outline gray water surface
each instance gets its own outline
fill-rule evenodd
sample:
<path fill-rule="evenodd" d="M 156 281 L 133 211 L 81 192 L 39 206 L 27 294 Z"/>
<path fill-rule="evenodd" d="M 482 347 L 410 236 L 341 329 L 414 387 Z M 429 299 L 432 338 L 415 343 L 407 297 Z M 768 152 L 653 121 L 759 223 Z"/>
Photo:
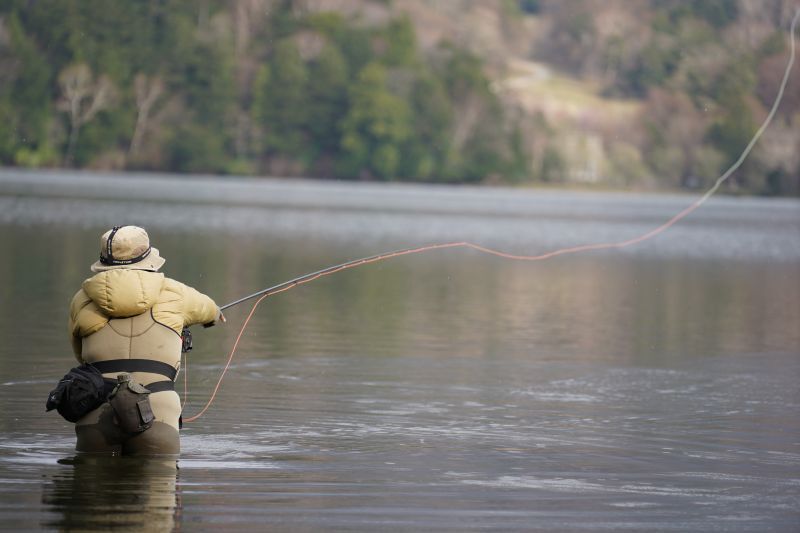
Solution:
<path fill-rule="evenodd" d="M 67 305 L 97 255 L 99 235 L 113 223 L 143 224 L 167 261 L 164 271 L 224 303 L 292 277 L 361 256 L 433 242 L 468 240 L 518 253 L 539 253 L 563 246 L 629 238 L 648 231 L 691 203 L 694 197 L 267 180 L 18 172 L 0 171 L 0 403 L 0 527 L 15 530 L 83 529 L 341 531 L 519 530 L 798 531 L 800 509 L 800 203 L 793 200 L 716 198 L 657 239 L 620 251 L 572 255 L 535 263 L 512 262 L 466 250 L 447 250 L 400 258 L 340 273 L 267 300 L 259 307 L 210 411 L 183 429 L 181 459 L 174 461 L 75 456 L 72 425 L 44 410 L 45 395 L 73 362 L 66 334 Z M 250 305 L 230 309 L 227 326 L 194 330 L 195 343 L 177 387 L 188 374 L 188 416 L 199 411 L 210 395 Z"/>

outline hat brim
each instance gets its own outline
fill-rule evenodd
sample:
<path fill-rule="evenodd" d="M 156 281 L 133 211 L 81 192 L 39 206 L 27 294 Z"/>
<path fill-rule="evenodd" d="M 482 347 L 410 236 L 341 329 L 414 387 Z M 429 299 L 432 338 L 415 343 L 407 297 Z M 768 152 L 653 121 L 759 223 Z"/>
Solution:
<path fill-rule="evenodd" d="M 126 265 L 106 265 L 100 262 L 99 260 L 91 265 L 90 268 L 92 272 L 101 272 L 111 270 L 121 269 L 140 270 L 157 271 L 165 264 L 166 260 L 160 256 L 159 249 L 152 247 L 149 255 L 139 262 Z"/>

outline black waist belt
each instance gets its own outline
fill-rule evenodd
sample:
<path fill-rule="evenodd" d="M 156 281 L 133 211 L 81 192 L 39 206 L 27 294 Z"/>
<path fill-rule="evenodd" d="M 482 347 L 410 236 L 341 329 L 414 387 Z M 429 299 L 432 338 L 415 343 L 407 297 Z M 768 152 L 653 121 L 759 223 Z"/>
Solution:
<path fill-rule="evenodd" d="M 162 381 L 157 381 L 144 386 L 150 393 L 154 393 L 166 391 L 174 391 L 175 382 L 171 380 L 164 380 Z M 108 397 L 112 392 L 119 382 L 108 378 L 104 378 L 104 397 Z"/>
<path fill-rule="evenodd" d="M 146 359 L 118 359 L 114 360 L 98 361 L 90 364 L 102 373 L 127 372 L 143 372 L 160 374 L 166 377 L 171 381 L 174 381 L 177 375 L 177 370 L 172 366 L 166 363 L 158 361 Z"/>
<path fill-rule="evenodd" d="M 144 386 L 148 390 L 152 393 L 167 391 L 174 391 L 174 381 L 170 380 L 165 380 L 163 381 L 158 381 Z"/>

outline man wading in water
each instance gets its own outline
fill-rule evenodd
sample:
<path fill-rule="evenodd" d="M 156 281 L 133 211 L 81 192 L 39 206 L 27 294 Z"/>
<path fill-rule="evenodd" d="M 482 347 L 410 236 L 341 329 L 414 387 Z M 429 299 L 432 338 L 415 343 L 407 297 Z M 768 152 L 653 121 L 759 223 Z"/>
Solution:
<path fill-rule="evenodd" d="M 72 370 L 48 398 L 48 409 L 57 408 L 69 420 L 76 422 L 77 451 L 82 452 L 134 455 L 178 454 L 180 450 L 179 434 L 180 400 L 174 389 L 174 381 L 180 366 L 183 328 L 195 324 L 213 325 L 217 320 L 224 322 L 225 318 L 213 300 L 190 287 L 166 277 L 157 271 L 165 262 L 156 248 L 152 248 L 145 229 L 134 226 L 113 227 L 101 236 L 100 260 L 91 265 L 94 276 L 86 280 L 72 300 L 69 325 L 74 353 L 82 366 Z M 86 395 L 74 383 L 81 383 L 81 378 L 66 379 L 75 372 L 84 375 L 84 383 L 97 382 L 95 403 L 81 401 Z"/>

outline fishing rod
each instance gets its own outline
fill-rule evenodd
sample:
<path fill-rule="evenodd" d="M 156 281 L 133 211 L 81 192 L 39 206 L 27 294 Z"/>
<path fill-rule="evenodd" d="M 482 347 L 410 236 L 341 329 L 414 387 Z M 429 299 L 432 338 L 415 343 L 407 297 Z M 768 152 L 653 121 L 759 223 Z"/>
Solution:
<path fill-rule="evenodd" d="M 485 253 L 508 259 L 531 261 L 545 260 L 561 255 L 593 250 L 620 249 L 648 240 L 668 229 L 677 222 L 703 205 L 742 164 L 771 122 L 782 100 L 795 59 L 795 42 L 794 35 L 800 12 L 798 7 L 792 19 L 789 32 L 790 48 L 790 56 L 775 100 L 767 116 L 739 157 L 715 182 L 704 194 L 690 205 L 656 228 L 638 236 L 623 241 L 589 244 L 562 248 L 538 255 L 520 255 L 503 252 L 465 241 L 435 244 L 383 253 L 346 262 L 303 275 L 244 297 L 224 305 L 219 309 L 223 310 L 258 297 L 252 307 L 238 334 L 223 370 L 207 403 L 196 415 L 186 418 L 183 422 L 192 422 L 204 414 L 214 401 L 219 388 L 236 352 L 241 338 L 260 303 L 269 296 L 286 291 L 298 286 L 337 272 L 390 258 L 433 250 L 460 247 L 470 248 Z M 184 403 L 189 393 L 185 390 Z"/>

